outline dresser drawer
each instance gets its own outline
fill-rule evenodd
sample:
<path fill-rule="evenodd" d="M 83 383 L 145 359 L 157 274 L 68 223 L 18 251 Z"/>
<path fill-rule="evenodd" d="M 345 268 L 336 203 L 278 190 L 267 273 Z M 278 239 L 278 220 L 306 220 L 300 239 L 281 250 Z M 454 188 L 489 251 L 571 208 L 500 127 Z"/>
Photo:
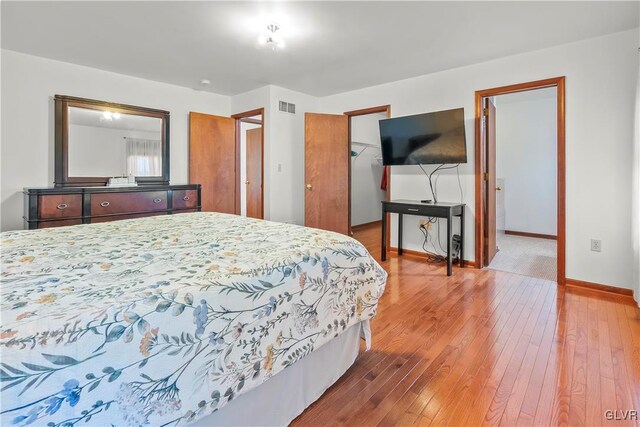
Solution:
<path fill-rule="evenodd" d="M 187 184 L 175 186 L 165 185 L 159 186 L 153 185 L 122 188 L 98 187 L 68 188 L 24 188 L 24 225 L 26 229 L 56 227 L 86 223 L 93 223 L 176 213 L 196 212 L 200 204 L 200 184 Z M 168 199 L 171 194 L 172 200 Z"/>
<path fill-rule="evenodd" d="M 105 193 L 101 194 L 91 194 L 91 215 L 94 216 L 116 214 L 146 212 L 162 210 L 167 209 L 167 191 L 141 191 L 139 192 Z"/>
<path fill-rule="evenodd" d="M 173 193 L 172 204 L 173 202 L 173 209 L 195 209 L 197 205 L 197 190 L 174 190 Z"/>
<path fill-rule="evenodd" d="M 442 218 L 446 218 L 451 209 L 452 215 L 460 215 L 461 210 L 461 206 L 457 206 L 451 207 L 449 203 L 448 205 L 442 204 L 440 205 L 428 203 L 421 204 L 416 202 L 411 204 L 391 201 L 385 201 L 381 202 L 385 205 L 385 211 L 388 213 L 393 213 L 426 216 L 433 216 Z"/>
<path fill-rule="evenodd" d="M 78 217 L 82 217 L 82 195 L 78 194 L 52 194 L 50 195 L 42 195 L 38 196 L 38 219 L 54 219 Z"/>

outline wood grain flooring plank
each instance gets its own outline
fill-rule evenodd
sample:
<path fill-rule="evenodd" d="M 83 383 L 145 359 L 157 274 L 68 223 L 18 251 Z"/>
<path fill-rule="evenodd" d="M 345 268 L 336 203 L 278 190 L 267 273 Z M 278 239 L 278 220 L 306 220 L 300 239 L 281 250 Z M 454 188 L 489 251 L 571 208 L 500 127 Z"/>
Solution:
<path fill-rule="evenodd" d="M 500 271 L 454 268 L 454 275 L 447 278 L 443 264 L 429 262 L 418 256 L 390 254 L 388 260 L 380 264 L 390 273 L 386 289 L 379 303 L 378 315 L 372 322 L 373 348 L 360 354 L 352 367 L 330 388 L 291 424 L 296 427 L 336 425 L 357 426 L 471 426 L 475 425 L 546 426 L 639 425 L 628 410 L 640 410 L 640 311 L 628 298 L 576 288 L 558 287 L 556 283 Z M 354 233 L 378 261 L 380 256 L 379 228 L 367 227 Z M 605 419 L 606 410 L 613 410 L 616 419 Z"/>

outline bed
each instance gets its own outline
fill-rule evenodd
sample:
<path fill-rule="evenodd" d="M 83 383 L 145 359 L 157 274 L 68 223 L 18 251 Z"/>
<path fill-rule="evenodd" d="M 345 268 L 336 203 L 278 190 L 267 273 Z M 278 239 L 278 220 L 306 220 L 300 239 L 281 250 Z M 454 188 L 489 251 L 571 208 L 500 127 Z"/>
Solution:
<path fill-rule="evenodd" d="M 346 370 L 357 356 L 359 335 L 369 339 L 369 320 L 375 316 L 378 301 L 384 290 L 387 275 L 360 243 L 346 236 L 314 229 L 223 214 L 199 212 L 77 226 L 2 233 L 1 311 L 0 332 L 1 425 L 188 425 L 287 424 Z"/>

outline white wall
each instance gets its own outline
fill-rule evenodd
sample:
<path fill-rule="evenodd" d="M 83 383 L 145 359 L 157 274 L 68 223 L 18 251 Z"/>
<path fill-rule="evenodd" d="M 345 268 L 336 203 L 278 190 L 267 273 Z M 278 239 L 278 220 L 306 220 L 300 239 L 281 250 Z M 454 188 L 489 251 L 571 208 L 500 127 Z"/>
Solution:
<path fill-rule="evenodd" d="M 275 221 L 288 222 L 304 225 L 305 172 L 304 155 L 305 151 L 304 118 L 306 112 L 318 112 L 318 98 L 298 92 L 275 86 L 271 86 L 271 109 L 273 113 L 271 117 L 271 138 L 272 144 L 270 170 L 274 192 L 271 193 L 272 207 L 278 206 L 278 210 L 273 210 L 271 219 Z M 280 100 L 296 104 L 296 114 L 291 114 L 278 111 L 278 104 Z"/>
<path fill-rule="evenodd" d="M 230 115 L 230 101 L 229 97 L 123 75 L 9 51 L 1 50 L 1 119 L 2 123 L 0 152 L 1 180 L 0 194 L 1 230 L 22 229 L 23 197 L 21 192 L 24 187 L 45 187 L 53 185 L 54 169 L 54 145 L 53 96 L 57 94 L 68 95 L 167 110 L 171 113 L 170 133 L 171 155 L 171 182 L 175 184 L 188 183 L 188 112 L 193 111 L 221 115 Z"/>
<path fill-rule="evenodd" d="M 504 198 L 505 219 L 504 230 L 551 235 L 557 235 L 557 145 L 556 88 L 543 90 L 550 91 L 551 97 L 535 99 L 521 99 L 523 94 L 505 95 L 496 97 L 496 176 L 502 179 L 502 190 Z"/>
<path fill-rule="evenodd" d="M 393 117 L 459 107 L 465 107 L 468 160 L 474 160 L 474 91 L 482 89 L 566 75 L 567 239 L 567 277 L 631 289 L 631 208 L 630 195 L 634 91 L 638 57 L 638 31 L 635 29 L 606 36 L 528 53 L 327 97 L 320 99 L 320 111 L 334 113 L 390 103 Z M 393 167 L 391 177 L 392 198 L 428 199 L 427 181 L 417 167 Z M 472 162 L 461 167 L 462 183 L 468 218 L 466 232 L 467 241 L 464 258 L 474 259 L 474 171 Z M 439 178 L 438 189 L 441 200 L 458 200 L 459 194 L 455 171 L 447 171 Z M 418 218 L 406 218 L 404 242 L 407 248 L 420 250 L 422 239 L 417 227 Z M 602 239 L 603 250 L 599 253 L 590 251 L 589 238 Z M 605 214 L 597 208 L 603 206 L 612 207 Z"/>
<path fill-rule="evenodd" d="M 380 187 L 383 170 L 382 162 L 378 161 L 381 155 L 380 143 L 379 120 L 386 119 L 386 113 L 377 113 L 351 117 L 351 130 L 352 150 L 362 153 L 356 157 L 351 157 L 351 226 L 373 222 L 381 220 L 381 201 L 385 199 L 386 193 Z M 365 147 L 353 144 L 353 141 L 377 145 L 377 148 Z"/>

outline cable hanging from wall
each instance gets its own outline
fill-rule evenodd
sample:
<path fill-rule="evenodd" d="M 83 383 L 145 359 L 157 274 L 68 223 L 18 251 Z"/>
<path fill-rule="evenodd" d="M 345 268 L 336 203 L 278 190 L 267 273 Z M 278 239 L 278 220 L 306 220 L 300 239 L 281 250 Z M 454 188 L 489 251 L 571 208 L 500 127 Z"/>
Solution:
<path fill-rule="evenodd" d="M 427 223 L 420 225 L 420 230 L 423 234 L 424 238 L 422 246 L 423 249 L 429 257 L 430 261 L 437 262 L 446 261 L 446 257 L 438 253 L 438 249 L 443 252 L 447 252 L 441 242 L 440 221 L 434 217 L 429 217 Z M 429 174 L 420 163 L 419 166 L 423 173 L 427 176 L 432 194 L 434 198 L 434 202 L 437 203 L 437 183 L 440 175 L 436 172 L 449 169 L 455 169 L 460 196 L 460 203 L 464 203 L 464 194 L 460 176 L 460 163 L 454 165 L 448 166 L 444 164 L 438 166 Z M 430 228 L 427 224 L 436 225 L 436 241 L 431 235 Z M 429 243 L 433 248 L 433 252 L 428 249 Z M 435 180 L 433 178 L 435 174 Z"/>

